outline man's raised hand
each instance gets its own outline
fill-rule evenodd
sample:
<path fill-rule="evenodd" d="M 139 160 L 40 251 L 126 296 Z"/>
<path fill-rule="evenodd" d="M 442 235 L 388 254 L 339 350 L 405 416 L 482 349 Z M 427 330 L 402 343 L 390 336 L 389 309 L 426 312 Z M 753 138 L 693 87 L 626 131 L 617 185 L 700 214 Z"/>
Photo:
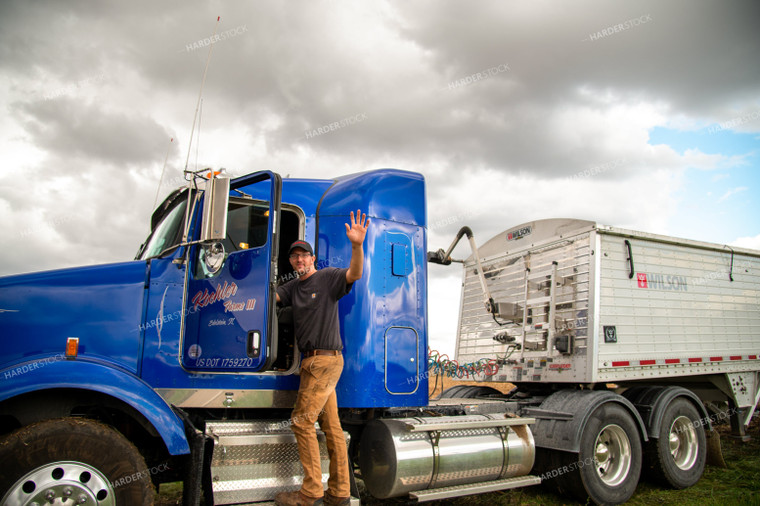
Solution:
<path fill-rule="evenodd" d="M 350 212 L 350 224 L 345 224 L 347 237 L 352 244 L 353 245 L 362 245 L 365 238 L 368 227 L 370 223 L 370 219 L 358 209 L 355 216 L 353 211 Z"/>

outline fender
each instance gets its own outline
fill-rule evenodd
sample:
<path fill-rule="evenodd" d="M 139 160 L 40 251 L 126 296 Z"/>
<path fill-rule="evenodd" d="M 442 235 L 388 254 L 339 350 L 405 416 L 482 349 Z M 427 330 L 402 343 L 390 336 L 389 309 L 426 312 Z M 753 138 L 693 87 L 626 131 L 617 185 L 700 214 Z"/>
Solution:
<path fill-rule="evenodd" d="M 183 422 L 166 402 L 146 383 L 140 378 L 129 372 L 106 363 L 80 359 L 74 360 L 60 359 L 61 355 L 16 364 L 0 371 L 0 378 L 10 378 L 3 383 L 5 387 L 0 393 L 0 402 L 30 392 L 64 388 L 73 388 L 100 392 L 118 399 L 129 405 L 142 414 L 153 426 L 164 442 L 170 454 L 177 455 L 191 453 L 185 434 Z"/>
<path fill-rule="evenodd" d="M 650 438 L 659 438 L 660 427 L 662 420 L 662 413 L 676 397 L 685 397 L 692 403 L 706 424 L 709 431 L 713 431 L 711 420 L 702 402 L 696 394 L 685 388 L 677 386 L 641 386 L 626 390 L 622 395 L 632 402 L 641 414 L 649 433 Z"/>
<path fill-rule="evenodd" d="M 630 414 L 638 428 L 643 442 L 647 442 L 648 437 L 645 425 L 640 415 L 632 403 L 622 396 L 610 391 L 576 390 L 561 390 L 551 395 L 545 399 L 539 408 L 527 408 L 522 415 L 536 418 L 536 423 L 532 430 L 536 447 L 573 452 L 577 453 L 580 449 L 580 440 L 589 417 L 601 405 L 612 402 L 622 405 Z"/>

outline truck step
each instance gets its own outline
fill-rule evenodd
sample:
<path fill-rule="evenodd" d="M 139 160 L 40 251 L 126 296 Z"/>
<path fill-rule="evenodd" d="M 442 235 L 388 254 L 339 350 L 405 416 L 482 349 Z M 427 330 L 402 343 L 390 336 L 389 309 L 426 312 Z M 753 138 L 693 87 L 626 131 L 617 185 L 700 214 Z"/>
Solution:
<path fill-rule="evenodd" d="M 540 484 L 542 479 L 538 476 L 528 475 L 480 483 L 451 486 L 435 489 L 423 490 L 414 492 L 410 492 L 410 496 L 417 499 L 420 502 L 424 502 L 481 493 L 484 493 Z"/>
<path fill-rule="evenodd" d="M 206 427 L 206 434 L 215 439 L 211 465 L 212 490 L 215 504 L 243 504 L 261 501 L 271 501 L 278 492 L 298 490 L 303 480 L 303 469 L 300 462 L 295 436 L 291 430 L 289 421 L 261 420 L 257 421 L 208 421 Z M 329 475 L 329 464 L 324 434 L 317 428 L 317 433 L 322 463 L 322 482 L 325 486 Z"/>
<path fill-rule="evenodd" d="M 275 501 L 266 501 L 264 502 L 258 502 L 240 503 L 234 506 L 275 506 Z M 361 504 L 360 499 L 355 497 L 350 497 L 350 506 L 360 506 Z"/>

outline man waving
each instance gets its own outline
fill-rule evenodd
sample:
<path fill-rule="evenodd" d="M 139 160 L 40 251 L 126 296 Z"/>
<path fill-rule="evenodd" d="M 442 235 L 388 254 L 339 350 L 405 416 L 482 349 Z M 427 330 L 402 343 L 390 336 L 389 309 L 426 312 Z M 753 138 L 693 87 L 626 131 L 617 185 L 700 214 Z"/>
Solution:
<path fill-rule="evenodd" d="M 277 505 L 310 505 L 320 504 L 337 505 L 350 504 L 350 479 L 346 445 L 338 414 L 335 388 L 343 368 L 342 346 L 338 317 L 338 301 L 351 290 L 353 283 L 362 277 L 364 259 L 363 244 L 370 221 L 359 209 L 356 214 L 350 212 L 350 224 L 346 224 L 346 235 L 352 246 L 351 260 L 348 268 L 329 267 L 317 270 L 312 246 L 306 241 L 295 241 L 289 248 L 289 260 L 298 277 L 277 288 L 277 301 L 283 305 L 292 305 L 296 340 L 303 355 L 300 372 L 300 386 L 291 421 L 304 471 L 304 481 L 299 491 L 276 494 L 275 501 Z M 327 491 L 323 495 L 319 449 L 314 425 L 317 419 L 325 435 L 330 463 L 330 474 Z"/>

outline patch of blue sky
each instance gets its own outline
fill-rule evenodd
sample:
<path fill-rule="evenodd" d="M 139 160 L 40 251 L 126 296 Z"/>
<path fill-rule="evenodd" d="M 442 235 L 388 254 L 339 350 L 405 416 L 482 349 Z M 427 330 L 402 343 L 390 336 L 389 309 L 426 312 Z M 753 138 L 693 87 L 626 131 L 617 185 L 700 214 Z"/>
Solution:
<path fill-rule="evenodd" d="M 719 243 L 730 243 L 741 237 L 757 236 L 760 232 L 760 134 L 736 132 L 728 128 L 713 125 L 696 131 L 687 131 L 658 127 L 650 131 L 650 145 L 664 144 L 683 155 L 689 150 L 697 150 L 706 154 L 721 155 L 727 158 L 739 156 L 741 163 L 730 163 L 708 170 L 692 167 L 687 168 L 681 186 L 672 194 L 677 203 L 677 211 L 671 218 L 669 226 L 672 235 Z"/>

